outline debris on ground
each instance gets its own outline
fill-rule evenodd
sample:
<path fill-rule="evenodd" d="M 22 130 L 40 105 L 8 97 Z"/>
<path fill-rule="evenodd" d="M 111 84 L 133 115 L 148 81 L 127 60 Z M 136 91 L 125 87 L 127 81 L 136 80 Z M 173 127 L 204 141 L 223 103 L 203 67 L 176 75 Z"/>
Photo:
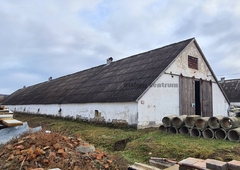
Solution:
<path fill-rule="evenodd" d="M 35 133 L 26 134 L 20 138 L 11 141 L 4 145 L 0 146 L 0 169 L 2 170 L 6 169 L 11 170 L 19 169 L 24 170 L 33 170 L 39 168 L 46 169 L 50 169 L 73 170 L 86 170 L 93 169 L 91 170 L 104 169 L 119 169 L 116 161 L 116 157 L 110 156 L 106 153 L 98 149 L 95 149 L 95 147 L 84 141 L 80 138 L 69 137 L 62 135 L 58 133 L 40 131 Z"/>

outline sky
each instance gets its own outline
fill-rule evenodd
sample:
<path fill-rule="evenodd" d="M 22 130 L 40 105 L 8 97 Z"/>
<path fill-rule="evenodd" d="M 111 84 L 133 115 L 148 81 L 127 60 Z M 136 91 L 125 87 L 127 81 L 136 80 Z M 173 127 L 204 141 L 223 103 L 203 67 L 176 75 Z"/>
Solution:
<path fill-rule="evenodd" d="M 106 63 L 106 58 L 113 57 L 114 61 L 136 54 L 147 51 L 190 38 L 195 37 L 199 45 L 218 79 L 224 77 L 227 79 L 240 78 L 240 4 L 238 0 L 125 0 L 43 0 L 39 1 L 33 0 L 1 0 L 0 11 L 0 94 L 10 94 L 24 86 L 30 86 L 42 82 L 47 81 L 49 77 L 57 78 L 69 74 Z"/>

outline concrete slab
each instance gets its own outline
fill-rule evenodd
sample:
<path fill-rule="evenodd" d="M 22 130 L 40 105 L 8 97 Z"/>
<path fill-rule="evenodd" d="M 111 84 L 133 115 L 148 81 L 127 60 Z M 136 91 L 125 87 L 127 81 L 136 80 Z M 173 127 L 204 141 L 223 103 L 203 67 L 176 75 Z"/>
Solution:
<path fill-rule="evenodd" d="M 0 115 L 0 121 L 3 120 L 9 120 L 13 119 L 13 115 L 11 114 L 3 114 L 5 115 Z"/>
<path fill-rule="evenodd" d="M 228 170 L 240 170 L 240 161 L 233 160 L 227 163 L 228 165 Z"/>
<path fill-rule="evenodd" d="M 194 157 L 190 157 L 188 158 L 183 160 L 178 163 L 181 164 L 187 164 L 191 165 L 200 161 L 204 161 L 202 159 L 192 158 Z"/>
<path fill-rule="evenodd" d="M 213 159 L 206 159 L 206 167 L 210 169 L 219 170 L 227 170 L 228 168 L 227 162 L 220 161 Z"/>
<path fill-rule="evenodd" d="M 196 170 L 194 169 L 201 170 L 206 170 L 209 168 L 206 168 L 206 164 L 205 160 L 201 159 L 199 159 L 190 157 L 188 158 L 183 160 L 179 162 L 179 170 Z"/>

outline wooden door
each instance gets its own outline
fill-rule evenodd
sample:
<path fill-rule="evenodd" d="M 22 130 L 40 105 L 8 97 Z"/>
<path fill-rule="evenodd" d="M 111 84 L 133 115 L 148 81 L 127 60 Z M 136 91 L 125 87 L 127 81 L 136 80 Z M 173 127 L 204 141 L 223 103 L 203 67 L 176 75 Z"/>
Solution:
<path fill-rule="evenodd" d="M 205 117 L 209 117 L 213 116 L 212 98 L 212 83 L 213 82 L 209 81 L 200 80 L 200 93 L 201 109 L 201 116 Z"/>
<path fill-rule="evenodd" d="M 182 76 L 180 76 L 180 95 L 180 115 L 194 115 L 195 113 L 195 82 L 193 78 L 189 78 Z"/>

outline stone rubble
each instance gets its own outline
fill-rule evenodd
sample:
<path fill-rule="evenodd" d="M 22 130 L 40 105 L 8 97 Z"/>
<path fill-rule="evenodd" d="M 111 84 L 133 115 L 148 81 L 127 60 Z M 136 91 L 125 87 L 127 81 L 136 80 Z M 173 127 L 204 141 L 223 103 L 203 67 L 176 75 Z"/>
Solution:
<path fill-rule="evenodd" d="M 4 145 L 0 146 L 0 169 L 2 170 L 6 169 L 13 170 L 19 169 L 24 170 L 32 170 L 53 169 L 70 170 L 109 169 L 118 169 L 114 157 L 112 157 L 91 145 L 80 138 L 67 137 L 58 133 L 48 133 L 41 131 L 40 132 L 29 134 L 17 139 L 11 141 Z"/>

